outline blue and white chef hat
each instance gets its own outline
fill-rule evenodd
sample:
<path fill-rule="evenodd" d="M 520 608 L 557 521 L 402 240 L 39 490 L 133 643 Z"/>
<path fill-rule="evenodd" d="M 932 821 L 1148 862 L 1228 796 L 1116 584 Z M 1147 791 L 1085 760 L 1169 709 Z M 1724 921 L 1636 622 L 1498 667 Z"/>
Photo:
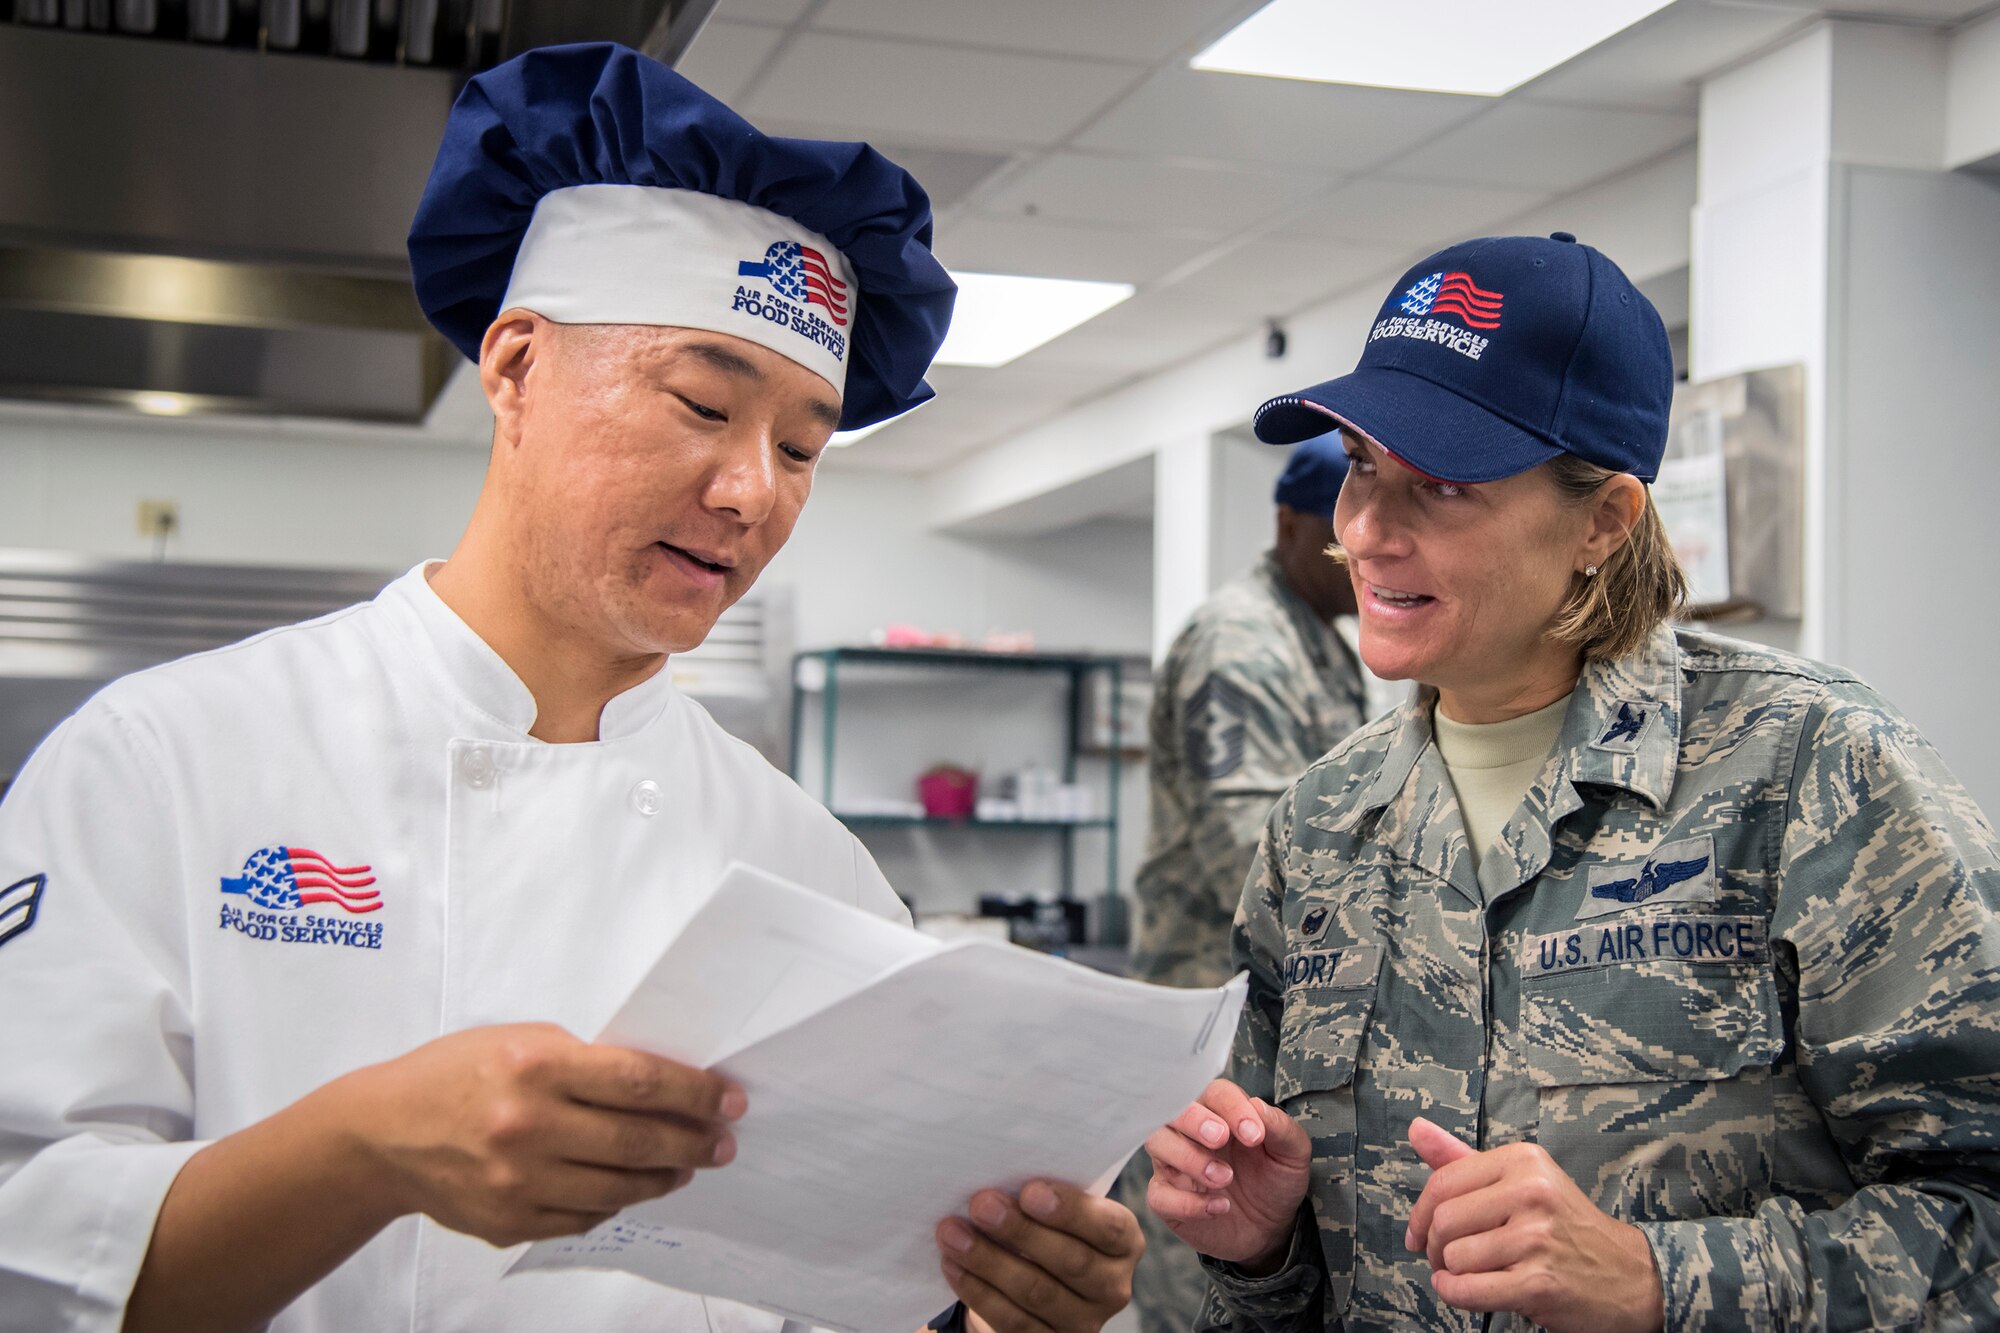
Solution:
<path fill-rule="evenodd" d="M 770 348 L 822 376 L 841 396 L 844 431 L 886 420 L 934 396 L 923 377 L 949 326 L 956 286 L 931 252 L 932 222 L 929 198 L 913 177 L 866 144 L 769 137 L 671 69 L 622 45 L 597 43 L 535 49 L 474 77 L 457 99 L 408 239 L 416 295 L 432 325 L 474 361 L 488 326 L 501 311 L 519 307 L 559 322 L 676 326 L 734 335 Z"/>

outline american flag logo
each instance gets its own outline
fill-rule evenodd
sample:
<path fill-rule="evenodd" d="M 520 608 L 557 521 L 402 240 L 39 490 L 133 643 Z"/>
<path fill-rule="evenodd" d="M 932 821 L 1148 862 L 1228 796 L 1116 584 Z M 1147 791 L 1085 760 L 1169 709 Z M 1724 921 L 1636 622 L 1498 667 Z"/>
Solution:
<path fill-rule="evenodd" d="M 821 252 L 796 242 L 778 242 L 769 247 L 762 262 L 739 261 L 739 276 L 766 278 L 778 294 L 791 300 L 821 306 L 827 310 L 836 324 L 844 327 L 848 321 L 848 286 L 834 274 L 831 264 Z"/>
<path fill-rule="evenodd" d="M 0 944 L 4 944 L 27 931 L 35 922 L 47 877 L 43 874 L 37 874 L 17 882 L 0 891 Z"/>
<path fill-rule="evenodd" d="M 1503 297 L 1500 293 L 1488 291 L 1477 286 L 1466 272 L 1433 273 L 1419 281 L 1406 292 L 1399 308 L 1405 313 L 1416 316 L 1451 314 L 1470 328 L 1489 330 L 1500 328 Z"/>
<path fill-rule="evenodd" d="M 379 891 L 368 887 L 376 882 L 368 865 L 338 866 L 319 853 L 305 848 L 277 846 L 260 849 L 248 858 L 239 877 L 222 877 L 221 889 L 224 894 L 244 894 L 259 907 L 280 912 L 330 902 L 355 915 L 380 909 Z"/>

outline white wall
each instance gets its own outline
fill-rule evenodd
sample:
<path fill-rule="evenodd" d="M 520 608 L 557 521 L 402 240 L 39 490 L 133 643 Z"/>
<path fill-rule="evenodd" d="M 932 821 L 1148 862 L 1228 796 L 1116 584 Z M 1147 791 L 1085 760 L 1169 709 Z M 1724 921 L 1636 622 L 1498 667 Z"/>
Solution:
<path fill-rule="evenodd" d="M 137 530 L 136 507 L 141 499 L 174 500 L 180 507 L 181 531 L 167 542 L 167 558 L 195 562 L 342 567 L 396 572 L 451 549 L 476 496 L 486 461 L 484 448 L 411 430 L 367 430 L 242 421 L 156 422 L 93 411 L 10 408 L 0 415 L 0 546 L 53 549 L 106 558 L 152 560 L 155 543 Z"/>
<path fill-rule="evenodd" d="M 1990 572 L 2000 551 L 1991 519 L 2000 488 L 2000 389 L 1992 313 L 2000 307 L 2000 184 L 1961 174 L 1852 166 L 1835 176 L 1837 306 L 1841 313 L 1830 348 L 1829 473 L 1827 540 L 1838 558 L 1828 590 L 1829 656 L 1859 673 L 1911 717 L 1989 814 L 2000 812 L 2000 710 L 1993 709 L 1990 664 L 2000 659 L 2000 624 L 1987 601 Z"/>
<path fill-rule="evenodd" d="M 99 411 L 10 407 L 0 411 L 0 546 L 52 549 L 108 558 L 152 560 L 155 541 L 137 531 L 136 508 L 141 499 L 174 500 L 182 523 L 165 548 L 168 559 L 196 562 L 347 567 L 395 572 L 452 549 L 476 498 L 485 465 L 484 446 L 424 432 L 247 420 L 157 421 Z M 1032 537 L 963 538 L 934 535 L 921 524 L 919 480 L 899 475 L 840 470 L 837 456 L 821 476 L 792 540 L 764 576 L 797 589 L 800 644 L 864 643 L 870 630 L 896 620 L 978 636 L 992 629 L 1031 630 L 1045 646 L 1144 653 L 1150 640 L 1150 524 L 1106 519 Z"/>
<path fill-rule="evenodd" d="M 763 580 L 795 588 L 801 646 L 866 643 L 870 632 L 894 621 L 961 633 L 975 640 L 992 630 L 1031 631 L 1042 648 L 1145 653 L 1151 625 L 1150 523 L 1125 520 L 1097 520 L 1033 536 L 966 536 L 935 533 L 924 523 L 923 482 L 919 477 L 840 468 L 838 455 L 822 471 L 791 541 L 768 569 Z"/>
<path fill-rule="evenodd" d="M 2000 166 L 2000 12 L 1957 32 L 1950 42 L 1947 59 L 1946 165 L 1954 168 L 1976 163 Z"/>
<path fill-rule="evenodd" d="M 97 411 L 26 407 L 0 410 L 0 546 L 51 549 L 107 558 L 152 559 L 154 542 L 136 531 L 136 506 L 141 499 L 171 499 L 179 504 L 183 529 L 167 545 L 167 558 L 195 562 L 348 567 L 394 573 L 452 548 L 476 497 L 485 464 L 484 446 L 415 430 L 360 429 L 262 421 L 157 421 Z M 995 630 L 1029 630 L 1045 648 L 1145 655 L 1151 632 L 1151 524 L 1132 520 L 1099 520 L 1037 535 L 966 538 L 933 534 L 922 525 L 921 482 L 906 476 L 840 469 L 837 455 L 823 471 L 792 540 L 764 576 L 765 583 L 792 587 L 801 646 L 865 643 L 873 629 L 898 621 L 979 636 Z M 1054 843 L 1048 835 L 947 833 L 874 833 L 868 839 L 894 882 L 923 906 L 969 904 L 982 892 L 1047 892 L 1056 885 Z M 940 758 L 1005 767 L 1036 755 L 1034 742 L 1059 755 L 1060 733 L 1046 708 L 957 707 L 935 692 L 912 692 L 884 735 L 903 738 L 876 756 L 910 769 L 895 780 L 865 774 L 864 787 L 899 787 Z M 1144 772 L 1141 764 L 1128 767 L 1120 879 L 1127 887 L 1144 834 Z M 1080 835 L 1079 891 L 1103 892 L 1102 835 Z"/>

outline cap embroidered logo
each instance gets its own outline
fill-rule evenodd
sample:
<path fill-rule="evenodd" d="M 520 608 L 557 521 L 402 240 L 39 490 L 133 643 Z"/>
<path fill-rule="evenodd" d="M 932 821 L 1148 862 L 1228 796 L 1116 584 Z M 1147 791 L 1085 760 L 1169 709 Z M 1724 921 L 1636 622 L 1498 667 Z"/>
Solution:
<path fill-rule="evenodd" d="M 1417 316 L 1453 316 L 1470 328 L 1492 330 L 1500 328 L 1504 295 L 1480 288 L 1465 272 L 1434 272 L 1408 289 L 1400 305 L 1402 312 Z"/>

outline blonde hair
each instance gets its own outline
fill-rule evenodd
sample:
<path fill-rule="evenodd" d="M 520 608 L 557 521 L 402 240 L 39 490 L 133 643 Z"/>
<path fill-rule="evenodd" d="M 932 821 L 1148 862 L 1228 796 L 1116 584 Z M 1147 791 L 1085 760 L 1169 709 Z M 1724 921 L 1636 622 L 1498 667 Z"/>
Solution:
<path fill-rule="evenodd" d="M 1671 618 L 1687 602 L 1687 581 L 1647 487 L 1639 521 L 1594 575 L 1574 574 L 1569 593 L 1548 632 L 1555 640 L 1577 647 L 1587 660 L 1612 660 L 1637 650 L 1660 624 Z M 1563 502 L 1580 506 L 1593 502 L 1604 484 L 1620 474 L 1565 452 L 1544 465 Z M 1343 567 L 1349 562 L 1346 552 L 1337 542 L 1327 547 L 1325 554 Z"/>
<path fill-rule="evenodd" d="M 1660 624 L 1674 615 L 1687 600 L 1687 581 L 1647 487 L 1639 519 L 1622 544 L 1608 556 L 1594 577 L 1576 574 L 1569 594 L 1549 631 L 1552 638 L 1580 649 L 1587 660 L 1612 660 L 1638 650 Z M 1585 505 L 1595 500 L 1604 484 L 1620 474 L 1567 453 L 1546 464 L 1549 477 L 1566 503 Z"/>

